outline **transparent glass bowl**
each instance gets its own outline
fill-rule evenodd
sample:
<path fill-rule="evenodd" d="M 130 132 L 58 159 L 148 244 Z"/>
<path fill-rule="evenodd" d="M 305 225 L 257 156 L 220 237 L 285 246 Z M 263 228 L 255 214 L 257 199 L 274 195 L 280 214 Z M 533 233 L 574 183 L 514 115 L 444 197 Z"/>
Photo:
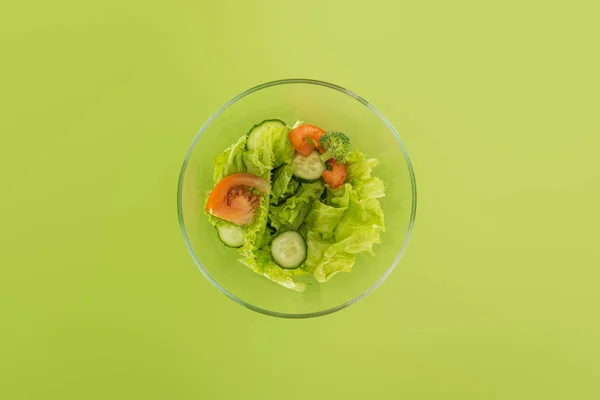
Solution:
<path fill-rule="evenodd" d="M 358 301 L 374 290 L 393 270 L 407 246 L 413 226 L 416 209 L 416 182 L 410 160 L 397 132 L 384 116 L 364 99 L 345 89 L 326 82 L 304 79 L 288 79 L 265 83 L 250 89 L 233 98 L 213 114 L 196 135 L 184 160 L 178 184 L 178 214 L 183 237 L 193 259 L 206 278 L 223 293 L 236 302 L 252 310 L 277 317 L 304 318 L 325 315 L 342 309 Z M 386 232 L 381 234 L 381 244 L 374 246 L 375 256 L 360 253 L 351 273 L 338 273 L 326 283 L 319 283 L 312 278 L 305 292 L 301 293 L 284 288 L 255 273 L 237 261 L 239 255 L 236 250 L 225 247 L 219 240 L 215 229 L 208 221 L 203 209 L 206 194 L 213 186 L 214 158 L 243 135 L 255 124 L 266 119 L 280 119 L 290 125 L 299 120 L 330 130 L 342 131 L 350 136 L 354 148 L 359 149 L 368 157 L 379 158 L 380 164 L 372 173 L 384 181 L 387 195 L 380 200 L 385 214 Z"/>

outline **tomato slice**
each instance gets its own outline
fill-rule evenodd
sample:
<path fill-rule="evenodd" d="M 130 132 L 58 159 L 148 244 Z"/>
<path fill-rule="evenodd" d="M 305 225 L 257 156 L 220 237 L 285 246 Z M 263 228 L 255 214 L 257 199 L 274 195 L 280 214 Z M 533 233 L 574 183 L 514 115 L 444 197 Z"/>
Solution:
<path fill-rule="evenodd" d="M 329 186 L 334 189 L 339 187 L 343 184 L 345 180 L 347 175 L 347 171 L 346 164 L 341 164 L 336 162 L 334 158 L 327 160 L 332 170 L 327 170 L 323 172 L 322 177 Z"/>
<path fill-rule="evenodd" d="M 252 191 L 251 188 L 255 188 L 264 193 L 270 192 L 270 183 L 266 180 L 252 174 L 244 173 L 238 173 L 226 177 L 217 183 L 211 192 L 206 205 L 206 212 L 225 220 L 240 225 L 244 225 L 251 222 L 258 208 L 260 201 L 260 195 Z"/>
<path fill-rule="evenodd" d="M 315 145 L 305 139 L 309 139 L 318 146 L 318 142 L 320 138 L 325 132 L 324 130 L 316 126 L 307 124 L 303 124 L 292 130 L 289 134 L 289 139 L 296 151 L 306 157 L 310 155 L 315 148 Z"/>

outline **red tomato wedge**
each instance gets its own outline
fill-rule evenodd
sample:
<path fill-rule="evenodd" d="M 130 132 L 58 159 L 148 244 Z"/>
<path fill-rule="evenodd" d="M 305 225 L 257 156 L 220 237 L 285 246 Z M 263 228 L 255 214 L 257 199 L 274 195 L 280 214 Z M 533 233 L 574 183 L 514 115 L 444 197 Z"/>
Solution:
<path fill-rule="evenodd" d="M 251 174 L 245 173 L 238 173 L 226 177 L 217 183 L 211 192 L 206 205 L 206 212 L 224 220 L 232 222 L 239 225 L 244 225 L 251 222 L 258 208 L 260 201 L 260 195 L 252 191 L 251 188 L 255 188 L 264 193 L 270 192 L 270 184 L 267 180 Z"/>
<path fill-rule="evenodd" d="M 325 132 L 324 130 L 316 126 L 307 124 L 304 124 L 297 127 L 290 132 L 288 138 L 297 152 L 306 157 L 310 155 L 315 148 L 314 142 L 318 146 L 318 142 L 320 138 Z M 311 141 L 307 141 L 306 139 L 311 139 Z"/>
<path fill-rule="evenodd" d="M 327 170 L 323 172 L 322 177 L 327 184 L 332 188 L 337 188 L 341 186 L 346 178 L 347 172 L 346 164 L 339 164 L 333 158 L 327 161 L 331 168 L 331 170 Z"/>

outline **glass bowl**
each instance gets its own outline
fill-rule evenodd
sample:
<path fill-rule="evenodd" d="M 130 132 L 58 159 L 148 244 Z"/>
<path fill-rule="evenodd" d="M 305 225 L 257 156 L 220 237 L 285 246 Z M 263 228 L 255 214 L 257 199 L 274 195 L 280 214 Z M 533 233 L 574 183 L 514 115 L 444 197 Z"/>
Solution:
<path fill-rule="evenodd" d="M 193 259 L 206 278 L 225 295 L 249 309 L 272 316 L 290 318 L 304 318 L 325 315 L 342 309 L 363 298 L 381 284 L 398 263 L 408 243 L 414 223 L 416 208 L 416 185 L 414 173 L 406 150 L 396 130 L 382 114 L 365 100 L 348 90 L 330 83 L 306 79 L 287 79 L 265 83 L 243 92 L 226 103 L 207 120 L 195 137 L 183 162 L 178 185 L 178 214 L 183 237 Z M 213 186 L 214 158 L 243 135 L 255 124 L 265 119 L 281 119 L 290 126 L 299 120 L 330 130 L 342 131 L 349 135 L 354 147 L 366 155 L 380 160 L 380 164 L 372 173 L 384 181 L 387 195 L 380 200 L 385 215 L 386 231 L 381 234 L 381 244 L 374 246 L 375 256 L 359 253 L 351 273 L 339 273 L 325 283 L 319 283 L 312 277 L 305 292 L 297 292 L 283 287 L 255 273 L 237 261 L 239 254 L 235 249 L 227 248 L 220 242 L 215 229 L 208 221 L 203 209 L 206 194 Z"/>

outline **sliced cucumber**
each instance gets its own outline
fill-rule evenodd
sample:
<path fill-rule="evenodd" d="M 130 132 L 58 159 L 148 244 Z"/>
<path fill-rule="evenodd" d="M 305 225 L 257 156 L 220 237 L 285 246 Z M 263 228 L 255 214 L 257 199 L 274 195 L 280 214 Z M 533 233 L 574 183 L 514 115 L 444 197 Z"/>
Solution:
<path fill-rule="evenodd" d="M 244 232 L 242 228 L 238 225 L 221 221 L 217 223 L 216 228 L 220 239 L 225 245 L 229 247 L 238 248 L 242 246 L 244 238 Z"/>
<path fill-rule="evenodd" d="M 246 145 L 247 150 L 253 151 L 260 147 L 264 140 L 261 136 L 266 132 L 271 132 L 271 130 L 288 129 L 284 122 L 279 120 L 273 119 L 271 120 L 265 120 L 258 124 L 253 127 L 248 134 L 248 137 Z"/>
<path fill-rule="evenodd" d="M 271 253 L 274 260 L 277 264 L 283 268 L 290 269 L 298 268 L 303 263 L 306 258 L 307 252 L 306 244 L 300 233 L 293 231 L 287 231 L 277 236 L 271 244 Z"/>
<path fill-rule="evenodd" d="M 319 151 L 313 151 L 309 156 L 305 157 L 298 153 L 297 152 L 292 161 L 293 171 L 293 175 L 299 179 L 300 181 L 308 183 L 318 181 L 323 173 L 327 168 L 325 164 L 321 161 Z"/>

